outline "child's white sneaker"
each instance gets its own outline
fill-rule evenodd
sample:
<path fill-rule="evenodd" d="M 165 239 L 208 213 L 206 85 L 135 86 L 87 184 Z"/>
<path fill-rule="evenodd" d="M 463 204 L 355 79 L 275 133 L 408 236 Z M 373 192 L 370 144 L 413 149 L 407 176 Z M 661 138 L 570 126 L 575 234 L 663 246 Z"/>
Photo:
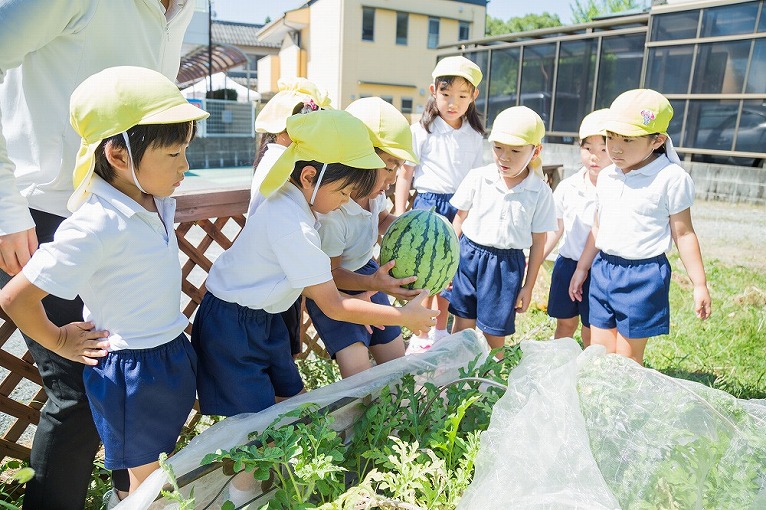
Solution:
<path fill-rule="evenodd" d="M 430 333 L 429 334 L 429 338 L 421 338 L 413 335 L 409 340 L 408 345 L 405 352 L 405 355 L 417 354 L 425 352 L 430 349 L 433 343 Z"/>
<path fill-rule="evenodd" d="M 117 495 L 116 490 L 113 488 L 104 493 L 102 501 L 102 508 L 105 510 L 110 510 L 116 507 L 121 501 Z"/>

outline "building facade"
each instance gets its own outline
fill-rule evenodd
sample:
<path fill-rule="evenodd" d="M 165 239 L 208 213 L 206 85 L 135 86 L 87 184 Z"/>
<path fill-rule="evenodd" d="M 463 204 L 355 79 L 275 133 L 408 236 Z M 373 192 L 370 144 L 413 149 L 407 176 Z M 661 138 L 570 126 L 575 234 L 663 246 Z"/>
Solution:
<path fill-rule="evenodd" d="M 679 151 L 690 160 L 761 167 L 766 157 L 766 4 L 763 0 L 695 1 L 678 1 L 653 6 L 645 13 L 604 18 L 587 24 L 566 26 L 461 42 L 441 47 L 440 57 L 461 53 L 479 64 L 486 76 L 478 103 L 489 125 L 500 110 L 518 104 L 527 105 L 539 113 L 546 122 L 548 143 L 568 143 L 575 139 L 580 120 L 592 110 L 607 107 L 618 94 L 632 88 L 645 87 L 657 90 L 667 96 L 676 111 L 668 131 Z"/>
<path fill-rule="evenodd" d="M 326 88 L 335 107 L 343 108 L 356 99 L 369 96 L 379 96 L 387 100 L 407 115 L 420 113 L 428 97 L 428 89 L 439 46 L 484 36 L 487 0 L 316 0 L 312 0 L 266 25 L 259 34 L 260 41 L 280 44 L 279 54 L 262 58 L 258 63 L 258 91 L 265 98 L 277 91 L 277 81 L 281 78 L 303 76 Z"/>

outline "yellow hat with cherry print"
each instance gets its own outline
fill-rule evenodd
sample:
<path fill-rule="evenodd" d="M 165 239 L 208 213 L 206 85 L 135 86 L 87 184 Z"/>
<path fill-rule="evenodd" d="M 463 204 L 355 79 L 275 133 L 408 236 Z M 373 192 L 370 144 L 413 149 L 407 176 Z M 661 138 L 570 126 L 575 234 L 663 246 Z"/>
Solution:
<path fill-rule="evenodd" d="M 77 155 L 73 176 L 74 192 L 66 205 L 73 213 L 88 199 L 95 165 L 95 151 L 103 140 L 122 133 L 137 125 L 170 124 L 201 120 L 210 115 L 206 112 L 188 102 L 174 83 L 161 73 L 146 68 L 129 66 L 120 66 L 105 69 L 85 79 L 73 92 L 70 98 L 70 123 L 81 138 L 81 144 Z"/>
<path fill-rule="evenodd" d="M 298 77 L 290 79 L 279 79 L 278 84 L 279 91 L 269 100 L 258 114 L 255 121 L 256 132 L 277 134 L 285 131 L 287 118 L 294 114 L 297 105 L 302 104 L 306 110 L 331 109 L 330 102 L 327 91 L 305 78 Z"/>

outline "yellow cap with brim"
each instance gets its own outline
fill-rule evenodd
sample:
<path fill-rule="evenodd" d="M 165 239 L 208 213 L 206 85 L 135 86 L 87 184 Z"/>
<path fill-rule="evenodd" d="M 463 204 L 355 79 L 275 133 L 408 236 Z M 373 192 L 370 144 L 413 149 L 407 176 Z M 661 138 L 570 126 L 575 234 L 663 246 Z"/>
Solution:
<path fill-rule="evenodd" d="M 585 116 L 582 121 L 579 130 L 579 137 L 581 141 L 591 136 L 606 136 L 606 129 L 605 127 L 610 117 L 610 110 L 606 108 L 594 111 Z"/>
<path fill-rule="evenodd" d="M 368 129 L 373 146 L 401 160 L 418 163 L 418 159 L 412 149 L 412 136 L 409 123 L 397 108 L 379 97 L 367 97 L 352 102 L 345 110 L 363 122 Z"/>
<path fill-rule="evenodd" d="M 504 110 L 498 114 L 494 121 L 488 140 L 514 146 L 533 145 L 539 145 L 545 135 L 545 127 L 543 122 L 539 115 L 528 107 L 522 106 L 516 106 Z"/>
<path fill-rule="evenodd" d="M 70 124 L 81 137 L 81 145 L 77 155 L 73 176 L 74 191 L 67 204 L 68 209 L 73 212 L 83 204 L 89 196 L 95 161 L 94 155 L 97 148 L 103 140 L 126 131 L 136 125 L 159 124 L 169 124 L 200 120 L 209 117 L 208 113 L 189 103 L 173 82 L 159 72 L 140 67 L 123 66 L 108 68 L 85 79 L 73 92 L 70 99 Z"/>
<path fill-rule="evenodd" d="M 667 130 L 673 115 L 673 109 L 668 100 L 661 94 L 651 89 L 634 89 L 625 92 L 618 96 L 609 107 L 609 117 L 605 126 L 606 130 L 622 136 L 644 136 L 654 134 L 667 134 Z"/>
<path fill-rule="evenodd" d="M 265 105 L 256 118 L 255 123 L 256 132 L 277 134 L 285 131 L 287 118 L 292 115 L 296 105 L 312 101 L 320 109 L 331 109 L 330 100 L 327 92 L 305 78 L 294 78 L 292 79 L 279 79 L 278 84 L 278 92 Z"/>
<path fill-rule="evenodd" d="M 315 161 L 328 164 L 339 163 L 358 169 L 375 169 L 382 168 L 386 165 L 375 152 L 367 129 L 363 122 L 344 110 L 321 110 L 308 115 L 295 115 L 288 118 L 286 128 L 292 142 L 267 173 L 260 187 L 260 193 L 267 197 L 282 186 L 288 179 L 297 161 Z"/>
<path fill-rule="evenodd" d="M 477 64 L 466 58 L 461 56 L 452 56 L 441 59 L 437 64 L 432 73 L 432 77 L 434 80 L 439 77 L 450 76 L 459 76 L 465 79 L 475 87 L 481 82 L 483 75 Z"/>

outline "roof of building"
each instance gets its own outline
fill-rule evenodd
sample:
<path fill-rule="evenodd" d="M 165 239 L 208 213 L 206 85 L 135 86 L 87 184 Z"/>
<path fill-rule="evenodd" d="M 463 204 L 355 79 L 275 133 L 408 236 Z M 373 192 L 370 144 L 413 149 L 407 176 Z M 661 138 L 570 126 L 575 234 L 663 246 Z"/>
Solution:
<path fill-rule="evenodd" d="M 212 20 L 212 39 L 215 44 L 257 47 L 279 48 L 279 44 L 270 43 L 259 41 L 257 35 L 260 30 L 265 25 L 219 20 Z"/>

